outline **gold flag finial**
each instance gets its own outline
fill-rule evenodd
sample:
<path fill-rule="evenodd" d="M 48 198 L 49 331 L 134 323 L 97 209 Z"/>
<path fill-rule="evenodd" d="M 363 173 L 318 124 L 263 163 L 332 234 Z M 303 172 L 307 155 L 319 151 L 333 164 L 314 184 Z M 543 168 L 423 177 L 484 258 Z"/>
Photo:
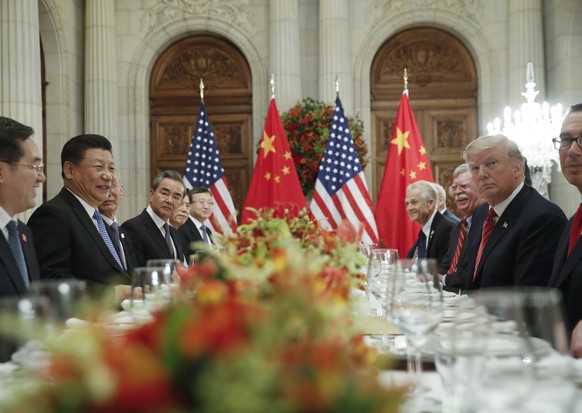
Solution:
<path fill-rule="evenodd" d="M 204 99 L 204 83 L 202 78 L 200 78 L 199 89 L 200 87 L 200 95 L 202 102 Z"/>
<path fill-rule="evenodd" d="M 270 84 L 271 86 L 271 97 L 272 99 L 275 98 L 275 85 L 274 74 L 271 74 Z"/>
<path fill-rule="evenodd" d="M 407 68 L 404 68 L 404 77 L 403 75 L 404 83 L 404 89 L 407 90 L 408 88 L 408 81 Z"/>

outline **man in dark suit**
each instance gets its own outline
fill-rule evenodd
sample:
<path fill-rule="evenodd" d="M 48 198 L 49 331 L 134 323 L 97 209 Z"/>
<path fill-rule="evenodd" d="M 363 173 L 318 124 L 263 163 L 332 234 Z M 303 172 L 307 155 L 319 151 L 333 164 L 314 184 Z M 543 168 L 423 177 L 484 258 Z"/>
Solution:
<path fill-rule="evenodd" d="M 472 177 L 467 164 L 461 164 L 454 169 L 453 174 L 453 183 L 449 189 L 451 194 L 458 209 L 463 215 L 463 219 L 452 228 L 449 246 L 446 254 L 443 260 L 439 266 L 439 273 L 444 274 L 441 279 L 445 290 L 453 292 L 458 292 L 465 287 L 465 281 L 463 277 L 463 271 L 467 264 L 466 260 L 468 247 L 467 236 L 472 226 L 472 217 L 476 209 L 484 203 L 473 183 Z"/>
<path fill-rule="evenodd" d="M 565 215 L 560 208 L 540 195 L 535 189 L 524 184 L 524 159 L 516 143 L 501 134 L 477 139 L 470 143 L 463 154 L 480 195 L 487 203 L 478 208 L 473 217 L 473 229 L 469 234 L 468 264 L 465 270 L 466 289 L 473 289 L 508 286 L 547 286 L 551 271 L 555 248 L 566 223 Z"/>
<path fill-rule="evenodd" d="M 64 187 L 56 196 L 39 207 L 30 218 L 28 223 L 34 235 L 34 244 L 38 256 L 42 278 L 76 278 L 86 280 L 91 293 L 98 295 L 114 287 L 116 301 L 119 302 L 129 296 L 131 290 L 129 276 L 123 267 L 97 207 L 108 198 L 115 169 L 110 140 L 100 135 L 87 134 L 74 137 L 65 143 L 61 153 L 61 164 Z"/>
<path fill-rule="evenodd" d="M 124 222 L 121 228 L 128 233 L 135 249 L 138 266 L 145 266 L 148 260 L 157 259 L 176 259 L 184 263 L 185 257 L 182 247 L 182 240 L 178 231 L 169 224 L 170 218 L 182 202 L 185 190 L 181 175 L 177 171 L 167 170 L 155 177 L 150 188 L 150 204 L 141 214 Z"/>
<path fill-rule="evenodd" d="M 185 251 L 188 251 L 188 258 L 199 251 L 192 246 L 197 242 L 199 243 L 204 242 L 208 244 L 212 244 L 212 235 L 211 231 L 205 224 L 208 218 L 212 215 L 212 211 L 214 203 L 210 190 L 204 187 L 196 187 L 191 189 L 187 192 L 190 202 L 190 214 L 189 219 L 178 229 L 182 237 Z M 204 233 L 206 233 L 206 241 L 204 238 Z"/>
<path fill-rule="evenodd" d="M 582 241 L 580 237 L 582 230 L 582 203 L 577 212 L 568 222 L 557 245 L 552 272 L 548 286 L 562 291 L 564 305 L 569 331 L 573 331 L 571 337 L 571 350 L 573 355 L 578 358 L 582 357 L 582 307 L 581 303 L 582 291 Z M 559 151 L 561 169 L 567 181 L 574 186 L 582 195 L 582 103 L 571 106 L 563 122 L 560 136 L 554 139 L 554 145 Z"/>
<path fill-rule="evenodd" d="M 433 184 L 427 181 L 420 180 L 412 183 L 407 186 L 405 200 L 406 210 L 411 221 L 420 223 L 422 227 L 419 233 L 418 239 L 408 252 L 407 258 L 432 258 L 437 260 L 437 264 L 441 262 L 445 255 L 449 244 L 450 234 L 453 224 L 451 221 L 444 217 L 436 210 L 437 204 L 437 193 Z"/>
<path fill-rule="evenodd" d="M 107 226 L 113 242 L 125 268 L 130 273 L 137 265 L 137 260 L 134 249 L 128 234 L 119 226 L 116 215 L 119 204 L 123 197 L 123 187 L 119 173 L 117 170 L 112 180 L 109 197 L 103 203 L 99 205 L 99 209 Z"/>
<path fill-rule="evenodd" d="M 41 278 L 31 232 L 25 224 L 15 218 L 16 214 L 21 213 L 35 206 L 36 202 L 37 190 L 42 183 L 46 181 L 41 155 L 37 146 L 31 137 L 34 133 L 33 129 L 9 118 L 0 117 L 0 225 L 3 235 L 0 239 L 0 296 L 21 296 L 26 293 L 30 282 Z"/>

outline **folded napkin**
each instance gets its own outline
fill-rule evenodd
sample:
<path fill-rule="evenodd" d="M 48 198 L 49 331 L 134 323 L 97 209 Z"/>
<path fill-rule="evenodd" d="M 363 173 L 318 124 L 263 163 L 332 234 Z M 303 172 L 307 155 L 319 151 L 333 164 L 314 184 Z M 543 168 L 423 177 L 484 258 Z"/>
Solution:
<path fill-rule="evenodd" d="M 387 335 L 403 334 L 400 330 L 390 322 L 381 317 L 367 316 L 358 316 L 354 318 L 354 324 L 356 329 L 360 331 L 364 334 L 389 334 Z"/>

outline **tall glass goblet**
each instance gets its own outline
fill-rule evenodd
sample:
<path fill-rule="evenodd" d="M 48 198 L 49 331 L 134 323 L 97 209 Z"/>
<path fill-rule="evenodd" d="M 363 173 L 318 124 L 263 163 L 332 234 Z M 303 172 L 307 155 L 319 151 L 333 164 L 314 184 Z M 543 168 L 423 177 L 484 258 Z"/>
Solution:
<path fill-rule="evenodd" d="M 75 279 L 46 279 L 33 281 L 30 286 L 28 293 L 32 295 L 44 296 L 48 298 L 53 309 L 56 320 L 61 323 L 72 317 L 82 317 L 83 310 L 83 306 L 88 304 L 89 298 L 86 281 Z"/>
<path fill-rule="evenodd" d="M 474 297 L 479 304 L 485 304 L 497 320 L 514 321 L 514 336 L 523 337 L 522 341 L 526 347 L 521 365 L 522 373 L 516 375 L 527 378 L 520 380 L 522 386 L 513 386 L 513 393 L 507 398 L 514 397 L 507 404 L 526 406 L 525 410 L 529 412 L 569 412 L 572 407 L 576 390 L 572 375 L 573 361 L 569 355 L 568 340 L 563 312 L 561 293 L 557 290 L 538 287 L 521 287 L 509 289 L 498 289 L 482 292 Z M 496 372 L 492 372 L 493 378 Z"/>
<path fill-rule="evenodd" d="M 524 303 L 524 296 L 519 294 L 513 289 L 503 289 L 491 288 L 477 291 L 471 295 L 475 302 L 477 310 L 487 314 L 491 333 L 487 339 L 486 361 L 483 378 L 477 396 L 479 405 L 490 411 L 512 411 L 518 408 L 530 397 L 533 386 L 533 378 L 534 342 L 530 339 L 525 322 Z"/>
<path fill-rule="evenodd" d="M 132 278 L 131 301 L 131 309 L 132 315 L 135 321 L 146 321 L 151 319 L 151 312 L 169 303 L 171 298 L 170 287 L 168 283 L 167 271 L 167 267 L 138 267 L 133 270 Z"/>
<path fill-rule="evenodd" d="M 422 350 L 428 340 L 430 332 L 441 322 L 443 313 L 443 303 L 441 286 L 438 280 L 437 262 L 433 259 L 406 259 L 398 261 L 396 273 L 392 280 L 393 286 L 388 290 L 387 305 L 391 320 L 406 335 L 408 354 L 408 369 L 416 389 L 418 390 L 421 381 L 422 365 Z"/>

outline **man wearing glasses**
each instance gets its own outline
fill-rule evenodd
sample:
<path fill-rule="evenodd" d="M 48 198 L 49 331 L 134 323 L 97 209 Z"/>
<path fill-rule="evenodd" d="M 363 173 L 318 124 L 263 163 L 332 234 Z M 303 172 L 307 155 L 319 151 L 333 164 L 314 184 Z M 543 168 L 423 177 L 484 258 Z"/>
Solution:
<path fill-rule="evenodd" d="M 211 231 L 206 225 L 206 221 L 212 214 L 214 203 L 210 190 L 204 187 L 196 187 L 189 190 L 187 194 L 190 200 L 190 215 L 188 220 L 178 229 L 181 235 L 184 243 L 184 248 L 188 253 L 189 257 L 198 252 L 198 248 L 193 248 L 193 243 L 199 242 L 203 242 L 208 245 L 213 244 Z"/>
<path fill-rule="evenodd" d="M 36 202 L 37 190 L 46 179 L 43 170 L 43 165 L 39 149 L 31 137 L 34 133 L 33 129 L 9 118 L 0 117 L 0 225 L 3 235 L 0 239 L 0 296 L 20 296 L 25 294 L 31 281 L 40 279 L 40 272 L 36 254 L 34 249 L 31 231 L 23 222 L 15 218 L 16 214 L 21 213 L 35 206 Z"/>
<path fill-rule="evenodd" d="M 552 273 L 548 285 L 553 288 L 558 288 L 562 291 L 569 332 L 573 330 L 571 341 L 571 351 L 575 357 L 582 357 L 582 307 L 580 303 L 582 291 L 582 243 L 580 236 L 582 229 L 582 203 L 576 213 L 568 222 L 557 246 Z M 578 189 L 582 195 L 582 103 L 575 105 L 571 106 L 563 122 L 559 138 L 553 138 L 554 147 L 559 151 L 561 169 L 567 181 Z"/>

